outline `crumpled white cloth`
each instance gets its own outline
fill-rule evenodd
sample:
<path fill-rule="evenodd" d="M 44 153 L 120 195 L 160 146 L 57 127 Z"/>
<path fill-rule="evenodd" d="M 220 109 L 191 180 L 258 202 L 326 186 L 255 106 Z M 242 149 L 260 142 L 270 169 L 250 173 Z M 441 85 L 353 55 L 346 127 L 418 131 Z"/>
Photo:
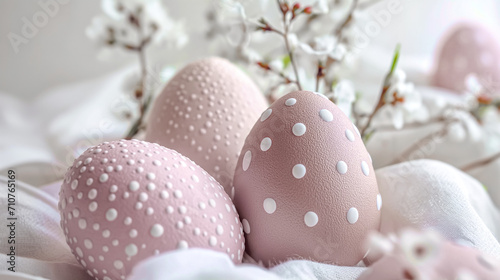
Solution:
<path fill-rule="evenodd" d="M 431 160 L 417 160 L 383 168 L 376 171 L 380 192 L 383 199 L 381 233 L 389 233 L 410 226 L 420 229 L 433 228 L 448 238 L 476 248 L 494 257 L 500 258 L 500 214 L 481 184 L 472 177 L 445 163 Z M 50 194 L 56 195 L 57 184 L 37 188 L 18 181 L 17 188 L 18 203 L 17 212 L 20 218 L 18 222 L 17 238 L 20 242 L 17 253 L 19 257 L 17 271 L 53 280 L 64 280 L 69 279 L 82 280 L 91 279 L 75 261 L 66 244 L 62 231 L 59 227 L 59 217 L 56 198 Z M 251 263 L 235 266 L 225 254 L 199 249 L 192 249 L 184 251 L 169 252 L 145 260 L 137 266 L 129 280 L 149 279 L 154 280 L 187 279 L 279 279 L 354 280 L 364 271 L 365 267 L 342 267 L 301 260 L 289 261 L 267 270 Z M 0 208 L 6 205 L 6 192 L 0 192 Z M 0 252 L 5 254 L 7 249 L 3 242 L 0 246 Z M 0 240 L 5 240 L 6 232 L 0 230 Z M 0 271 L 5 270 L 7 264 L 0 261 Z M 5 184 L 6 178 L 0 176 L 0 184 Z M 0 219 L 5 220 L 5 212 L 0 212 Z M 20 279 L 38 279 L 33 277 Z"/>

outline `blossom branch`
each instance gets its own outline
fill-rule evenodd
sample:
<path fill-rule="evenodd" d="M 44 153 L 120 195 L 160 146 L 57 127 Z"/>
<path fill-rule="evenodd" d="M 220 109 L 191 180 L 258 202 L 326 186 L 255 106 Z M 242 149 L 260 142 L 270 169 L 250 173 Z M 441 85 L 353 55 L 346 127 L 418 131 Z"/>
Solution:
<path fill-rule="evenodd" d="M 352 4 L 345 18 L 339 25 L 336 29 L 335 32 L 335 34 L 339 40 L 339 42 L 342 37 L 342 34 L 344 30 L 349 24 L 352 20 L 353 18 L 353 14 L 357 7 L 359 2 L 359 0 L 353 0 Z"/>
<path fill-rule="evenodd" d="M 317 92 L 319 91 L 319 87 L 321 79 L 324 78 L 325 74 L 324 71 L 325 69 L 323 64 L 320 60 L 318 63 L 318 64 L 316 76 L 316 82 L 315 91 Z"/>
<path fill-rule="evenodd" d="M 363 139 L 365 139 L 367 135 L 367 131 L 369 128 L 375 116 L 379 111 L 385 104 L 384 98 L 386 94 L 390 87 L 390 79 L 394 72 L 396 68 L 399 58 L 400 52 L 400 48 L 399 44 L 396 48 L 396 49 L 391 68 L 389 72 L 386 76 L 384 80 L 383 87 L 376 106 L 374 110 L 368 117 L 367 123 L 366 124 L 361 131 L 361 135 Z"/>
<path fill-rule="evenodd" d="M 461 168 L 462 171 L 467 172 L 472 170 L 489 164 L 499 159 L 500 159 L 500 152 L 497 153 L 492 156 L 467 165 Z"/>
<path fill-rule="evenodd" d="M 442 138 L 446 136 L 451 125 L 458 122 L 457 120 L 452 120 L 447 122 L 446 122 L 442 129 L 434 132 L 421 139 L 411 146 L 406 150 L 389 165 L 393 165 L 405 161 L 409 160 L 412 154 L 416 151 L 426 146 L 430 143 L 434 141 L 435 142 L 441 141 Z"/>

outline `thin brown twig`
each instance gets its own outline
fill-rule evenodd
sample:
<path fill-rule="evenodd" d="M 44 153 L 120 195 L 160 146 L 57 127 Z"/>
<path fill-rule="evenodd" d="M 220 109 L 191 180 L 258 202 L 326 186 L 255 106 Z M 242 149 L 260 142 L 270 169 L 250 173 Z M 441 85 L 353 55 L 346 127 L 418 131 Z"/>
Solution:
<path fill-rule="evenodd" d="M 418 150 L 425 146 L 429 143 L 437 138 L 441 138 L 447 135 L 448 134 L 448 130 L 451 124 L 453 124 L 457 122 L 457 120 L 446 122 L 442 129 L 439 130 L 432 133 L 421 139 L 407 149 L 389 165 L 393 165 L 404 161 L 410 160 L 409 159 L 413 152 Z"/>
<path fill-rule="evenodd" d="M 385 82 L 384 85 L 380 95 L 379 98 L 378 102 L 374 110 L 368 117 L 368 119 L 366 125 L 362 128 L 361 133 L 362 138 L 366 137 L 366 133 L 372 122 L 374 117 L 378 112 L 385 104 L 384 99 L 384 97 L 386 93 L 389 88 L 386 84 Z"/>
<path fill-rule="evenodd" d="M 500 159 L 500 152 L 496 153 L 498 154 L 494 154 L 494 155 L 484 159 L 480 160 L 476 162 L 471 163 L 461 168 L 462 171 L 467 172 L 472 170 L 489 164 L 499 159 Z"/>
<path fill-rule="evenodd" d="M 324 67 L 321 61 L 319 61 L 316 75 L 316 82 L 315 91 L 318 92 L 319 90 L 319 85 L 321 80 L 324 76 L 325 75 L 324 71 Z"/>
<path fill-rule="evenodd" d="M 290 58 L 290 60 L 295 76 L 295 82 L 298 87 L 299 90 L 302 90 L 300 79 L 298 72 L 298 70 L 293 53 L 291 49 L 288 37 L 289 33 L 289 24 L 287 23 L 286 16 L 287 12 L 283 11 L 280 0 L 277 0 L 277 3 L 280 8 L 281 12 L 282 10 L 282 15 L 284 27 L 284 31 L 282 34 L 283 37 L 285 42 L 286 49 Z"/>
<path fill-rule="evenodd" d="M 335 30 L 335 34 L 340 42 L 340 41 L 342 38 L 342 34 L 344 30 L 349 24 L 352 20 L 354 11 L 355 11 L 357 6 L 359 2 L 359 0 L 353 0 L 353 2 L 345 18 L 339 25 Z"/>
<path fill-rule="evenodd" d="M 414 123 L 406 124 L 405 123 L 404 128 L 419 128 L 434 124 L 442 123 L 446 121 L 447 120 L 443 117 L 438 117 L 430 119 L 427 122 L 423 123 Z M 382 125 L 384 126 L 373 127 L 372 131 L 378 131 L 376 132 L 385 131 L 391 131 L 398 130 L 392 125 Z"/>

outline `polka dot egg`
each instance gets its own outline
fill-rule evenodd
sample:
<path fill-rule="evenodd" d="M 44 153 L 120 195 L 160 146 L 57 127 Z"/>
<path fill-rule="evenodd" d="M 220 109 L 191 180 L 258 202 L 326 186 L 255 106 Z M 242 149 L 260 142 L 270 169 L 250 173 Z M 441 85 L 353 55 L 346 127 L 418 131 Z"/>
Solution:
<path fill-rule="evenodd" d="M 288 94 L 278 100 L 262 114 L 246 139 L 235 173 L 233 194 L 235 203 L 241 216 L 247 243 L 247 251 L 252 257 L 268 266 L 294 258 L 309 259 L 321 262 L 342 265 L 356 265 L 366 253 L 361 242 L 371 230 L 378 230 L 382 203 L 370 157 L 364 145 L 357 129 L 340 109 L 322 95 L 305 91 L 296 91 Z"/>
<path fill-rule="evenodd" d="M 267 106 L 266 100 L 256 85 L 246 75 L 227 60 L 219 58 L 207 58 L 190 64 L 180 71 L 168 84 L 155 102 L 149 120 L 146 135 L 146 140 L 160 144 L 178 151 L 192 159 L 209 173 L 229 191 L 231 187 L 237 160 L 245 139 L 255 120 Z"/>
<path fill-rule="evenodd" d="M 483 27 L 472 24 L 462 24 L 454 29 L 450 36 L 445 41 L 436 60 L 436 68 L 432 80 L 433 85 L 449 89 L 458 93 L 463 93 L 466 89 L 466 81 L 468 76 L 472 74 L 476 76 L 481 84 L 489 91 L 495 91 L 500 89 L 500 45 L 494 36 Z"/>
<path fill-rule="evenodd" d="M 124 279 L 131 271 L 134 265 L 145 258 L 170 250 L 180 250 L 194 247 L 211 249 L 226 253 L 236 263 L 240 263 L 244 252 L 244 242 L 243 231 L 236 209 L 220 184 L 192 161 L 179 153 L 156 144 L 134 140 L 121 140 L 113 142 L 106 142 L 85 151 L 67 171 L 60 193 L 59 209 L 61 214 L 61 226 L 66 236 L 66 240 L 76 258 L 92 277 L 104 280 Z"/>

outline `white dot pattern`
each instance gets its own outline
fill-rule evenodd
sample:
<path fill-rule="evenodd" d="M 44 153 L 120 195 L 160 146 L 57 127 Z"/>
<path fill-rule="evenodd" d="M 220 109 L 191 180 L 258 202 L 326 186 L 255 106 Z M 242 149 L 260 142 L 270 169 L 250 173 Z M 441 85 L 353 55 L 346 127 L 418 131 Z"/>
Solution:
<path fill-rule="evenodd" d="M 317 252 L 307 244 L 313 244 L 318 239 L 327 240 L 333 236 L 338 240 L 346 240 L 350 238 L 362 239 L 372 230 L 380 216 L 381 200 L 369 158 L 358 130 L 342 111 L 329 100 L 303 92 L 293 92 L 271 105 L 273 121 L 269 122 L 257 121 L 242 150 L 240 160 L 247 163 L 236 169 L 234 180 L 234 200 L 242 218 L 243 230 L 247 234 L 246 239 L 251 251 L 259 255 L 262 262 L 275 263 L 286 259 L 276 259 L 275 255 L 268 253 L 280 249 L 277 244 L 284 242 L 298 242 L 302 247 L 295 252 L 299 257 L 315 259 Z M 337 262 L 356 253 L 357 249 L 352 244 L 350 249 L 340 248 L 328 256 L 328 261 Z M 270 150 L 264 143 L 264 138 L 269 138 Z M 265 238 L 266 248 L 260 247 Z M 244 154 L 251 151 L 251 157 Z"/>
<path fill-rule="evenodd" d="M 270 198 L 267 198 L 264 200 L 263 207 L 266 213 L 271 214 L 273 214 L 276 210 L 276 201 L 274 199 Z"/>
<path fill-rule="evenodd" d="M 327 109 L 323 109 L 319 111 L 319 114 L 321 118 L 322 119 L 327 122 L 331 122 L 333 119 L 333 114 L 329 111 Z"/>
<path fill-rule="evenodd" d="M 260 148 L 262 151 L 266 151 L 269 150 L 272 144 L 272 140 L 268 137 L 266 137 L 261 141 Z"/>
<path fill-rule="evenodd" d="M 295 136 L 301 136 L 305 134 L 307 129 L 306 130 L 306 126 L 302 123 L 297 123 L 292 127 L 292 131 Z"/>
<path fill-rule="evenodd" d="M 306 174 L 306 167 L 302 164 L 297 164 L 293 167 L 292 172 L 293 176 L 297 179 L 299 179 L 303 178 Z"/>
<path fill-rule="evenodd" d="M 61 225 L 68 244 L 74 253 L 78 262 L 92 271 L 107 270 L 108 275 L 115 274 L 124 279 L 134 264 L 145 258 L 173 248 L 186 249 L 192 246 L 217 250 L 231 255 L 244 248 L 243 227 L 239 220 L 236 209 L 220 184 L 206 172 L 187 158 L 176 152 L 158 145 L 136 140 L 121 140 L 101 144 L 84 152 L 79 159 L 75 160 L 75 165 L 68 170 L 60 192 L 60 201 L 58 206 L 61 213 Z M 236 255 L 234 260 L 240 262 L 243 255 Z M 137 167 L 142 167 L 143 172 L 136 173 Z M 81 166 L 87 166 L 82 173 Z M 102 173 L 103 169 L 110 173 Z"/>
<path fill-rule="evenodd" d="M 316 226 L 319 220 L 319 218 L 317 214 L 315 212 L 309 211 L 304 216 L 304 222 L 307 227 L 312 227 Z"/>

